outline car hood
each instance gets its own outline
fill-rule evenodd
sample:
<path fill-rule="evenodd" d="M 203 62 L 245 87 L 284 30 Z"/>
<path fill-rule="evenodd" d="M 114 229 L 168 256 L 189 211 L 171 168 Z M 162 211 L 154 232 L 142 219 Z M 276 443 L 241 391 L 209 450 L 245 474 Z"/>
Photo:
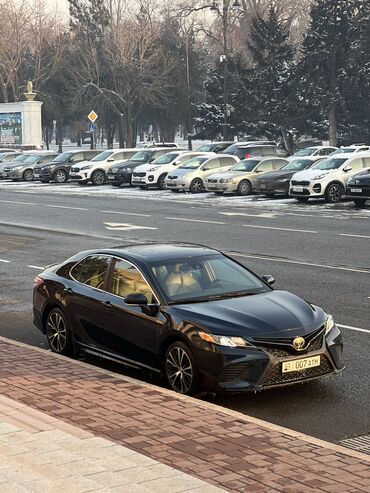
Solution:
<path fill-rule="evenodd" d="M 261 337 L 284 338 L 306 335 L 321 326 L 326 321 L 326 313 L 320 308 L 312 305 L 293 294 L 285 291 L 274 290 L 254 295 L 229 299 L 198 303 L 175 305 L 177 314 L 186 323 L 191 323 L 198 327 L 211 330 L 213 334 L 247 337 Z"/>
<path fill-rule="evenodd" d="M 195 172 L 198 168 L 193 169 L 187 168 L 178 168 L 169 173 L 169 176 L 175 176 L 180 177 L 186 175 L 186 174 Z"/>
<path fill-rule="evenodd" d="M 298 172 L 290 170 L 285 171 L 281 170 L 282 171 L 274 171 L 263 174 L 260 179 L 264 179 L 267 180 L 271 179 L 275 180 L 279 179 L 290 178 L 295 174 Z"/>
<path fill-rule="evenodd" d="M 314 169 L 310 169 L 308 170 L 301 171 L 299 172 L 294 174 L 293 177 L 296 180 L 314 180 L 318 177 L 321 176 L 319 177 L 325 176 L 339 170 L 326 170 Z"/>
<path fill-rule="evenodd" d="M 94 165 L 99 163 L 96 162 L 92 162 L 88 160 L 85 160 L 74 164 L 72 164 L 72 168 L 77 168 L 81 169 L 81 167 L 89 165 Z"/>
<path fill-rule="evenodd" d="M 370 168 L 368 172 L 362 172 L 359 174 L 355 175 L 350 178 L 349 182 L 346 183 L 350 184 L 349 183 L 353 184 L 370 185 Z"/>
<path fill-rule="evenodd" d="M 128 160 L 127 161 L 123 161 L 115 165 L 111 166 L 112 169 L 116 169 L 135 168 L 135 169 L 138 167 L 149 163 L 144 163 L 136 161 L 130 160 L 132 161 Z"/>

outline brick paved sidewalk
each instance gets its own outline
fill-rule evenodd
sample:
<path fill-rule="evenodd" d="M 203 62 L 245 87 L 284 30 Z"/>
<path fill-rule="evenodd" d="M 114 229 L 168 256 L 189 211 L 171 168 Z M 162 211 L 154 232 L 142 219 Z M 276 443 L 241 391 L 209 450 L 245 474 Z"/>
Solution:
<path fill-rule="evenodd" d="M 206 482 L 232 492 L 282 492 L 287 493 L 310 492 L 370 492 L 370 457 L 315 439 L 194 399 L 180 396 L 172 392 L 77 361 L 58 356 L 44 350 L 34 348 L 0 338 L 0 394 L 32 407 L 93 434 L 105 438 Z"/>
<path fill-rule="evenodd" d="M 224 491 L 205 482 L 158 462 L 130 449 L 103 438 L 95 437 L 90 433 L 79 429 L 13 400 L 0 396 L 0 488 L 2 493 L 21 493 L 25 492 L 48 493 L 79 493 L 86 492 L 107 493 L 111 492 L 144 493 L 224 493 Z"/>

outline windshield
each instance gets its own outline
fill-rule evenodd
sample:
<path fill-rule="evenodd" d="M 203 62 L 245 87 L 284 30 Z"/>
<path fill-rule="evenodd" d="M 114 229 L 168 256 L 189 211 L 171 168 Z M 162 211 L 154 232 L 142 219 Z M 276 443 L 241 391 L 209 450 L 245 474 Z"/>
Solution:
<path fill-rule="evenodd" d="M 152 154 L 152 152 L 151 151 L 143 150 L 144 151 L 139 151 L 134 154 L 129 160 L 132 161 L 141 162 L 145 163 L 146 162 L 151 158 Z"/>
<path fill-rule="evenodd" d="M 198 257 L 189 257 L 181 259 L 162 260 L 151 264 L 151 272 L 163 289 L 168 299 L 173 303 L 179 303 L 209 301 L 259 293 L 269 291 L 268 287 L 257 277 L 242 266 L 232 260 L 221 255 L 217 254 Z"/>
<path fill-rule="evenodd" d="M 217 144 L 213 143 L 208 143 L 210 144 L 205 144 L 198 148 L 197 151 L 204 152 L 209 152 L 213 151 L 213 149 L 217 147 Z"/>
<path fill-rule="evenodd" d="M 290 162 L 282 168 L 281 167 L 281 171 L 284 170 L 284 171 L 288 170 L 297 171 L 303 170 L 310 166 L 313 162 L 311 160 L 305 159 L 295 159 Z"/>
<path fill-rule="evenodd" d="M 14 162 L 19 162 L 23 163 L 29 156 L 27 155 L 20 155 L 14 159 Z"/>
<path fill-rule="evenodd" d="M 92 160 L 91 158 L 91 162 L 97 162 L 105 160 L 109 158 L 113 153 L 113 151 L 105 151 L 95 156 Z"/>
<path fill-rule="evenodd" d="M 325 170 L 330 170 L 337 169 L 348 159 L 342 158 L 331 158 L 320 161 L 312 167 L 312 169 Z"/>
<path fill-rule="evenodd" d="M 315 151 L 317 149 L 311 148 L 306 148 L 301 150 L 300 150 L 295 153 L 294 156 L 308 156 L 312 155 Z"/>
<path fill-rule="evenodd" d="M 39 160 L 40 156 L 38 155 L 32 155 L 27 157 L 24 162 L 27 163 L 35 163 Z"/>
<path fill-rule="evenodd" d="M 165 154 L 155 159 L 152 163 L 152 164 L 159 165 L 169 164 L 170 163 L 178 157 L 180 155 L 177 153 L 167 153 L 169 154 Z"/>
<path fill-rule="evenodd" d="M 56 157 L 52 160 L 52 163 L 62 163 L 67 161 L 72 157 L 73 153 L 71 152 L 66 152 Z"/>
<path fill-rule="evenodd" d="M 259 164 L 260 160 L 252 159 L 247 159 L 249 160 L 244 160 L 238 163 L 231 167 L 229 171 L 244 171 L 248 172 L 253 171 L 255 167 Z"/>
<path fill-rule="evenodd" d="M 189 161 L 181 166 L 179 167 L 182 169 L 195 169 L 197 168 L 203 163 L 209 159 L 208 157 L 196 157 L 198 158 L 194 158 Z"/>

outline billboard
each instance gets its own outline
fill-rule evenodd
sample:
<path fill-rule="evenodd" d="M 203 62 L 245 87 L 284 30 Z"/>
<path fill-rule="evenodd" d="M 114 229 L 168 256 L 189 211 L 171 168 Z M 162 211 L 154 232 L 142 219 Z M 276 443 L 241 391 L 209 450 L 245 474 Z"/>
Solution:
<path fill-rule="evenodd" d="M 0 144 L 7 144 L 18 145 L 22 144 L 22 117 L 21 112 L 15 112 L 11 113 L 0 113 Z"/>

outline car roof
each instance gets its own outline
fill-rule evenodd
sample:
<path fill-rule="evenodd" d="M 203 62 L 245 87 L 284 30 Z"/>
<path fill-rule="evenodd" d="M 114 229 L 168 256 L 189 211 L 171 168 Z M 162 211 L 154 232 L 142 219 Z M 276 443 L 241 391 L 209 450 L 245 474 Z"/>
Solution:
<path fill-rule="evenodd" d="M 124 257 L 132 259 L 136 259 L 141 261 L 150 262 L 175 259 L 179 258 L 199 256 L 213 254 L 220 254 L 220 252 L 205 246 L 188 243 L 148 243 L 129 245 L 124 245 L 101 249 L 90 250 L 85 252 L 81 252 L 81 255 L 105 254 Z"/>
<path fill-rule="evenodd" d="M 260 143 L 252 143 L 248 144 L 242 144 L 237 146 L 238 148 L 243 149 L 251 147 L 260 147 L 275 148 L 276 146 L 276 144 L 270 144 L 264 143 L 258 144 Z"/>

